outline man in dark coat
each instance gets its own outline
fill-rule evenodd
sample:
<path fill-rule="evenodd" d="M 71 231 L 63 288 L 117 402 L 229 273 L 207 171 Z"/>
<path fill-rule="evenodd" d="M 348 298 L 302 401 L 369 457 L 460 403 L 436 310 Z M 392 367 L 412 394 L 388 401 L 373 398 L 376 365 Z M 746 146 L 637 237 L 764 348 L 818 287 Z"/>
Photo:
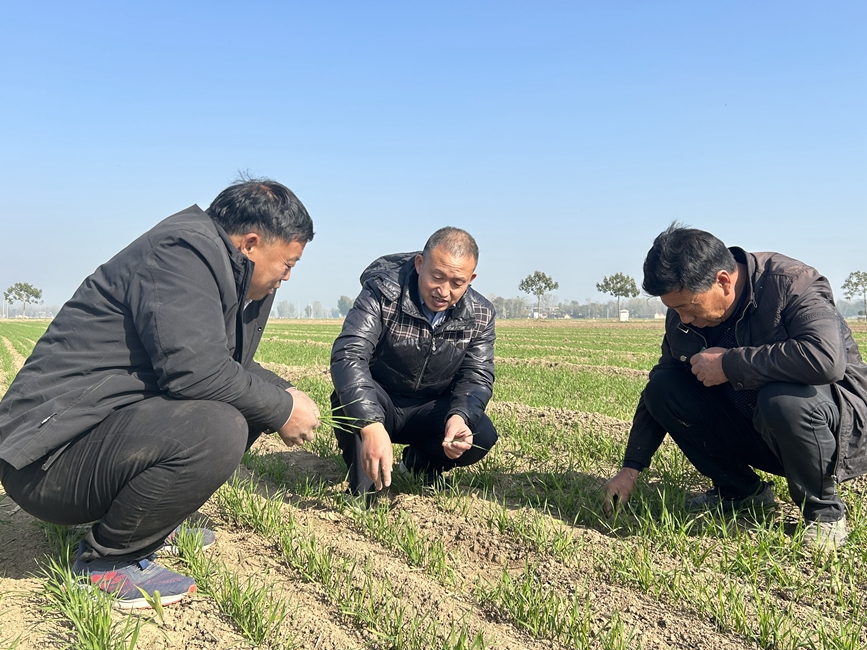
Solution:
<path fill-rule="evenodd" d="M 278 431 L 288 445 L 311 439 L 320 413 L 309 397 L 252 360 L 278 288 L 313 237 L 313 224 L 303 205 L 287 187 L 271 181 L 243 181 L 224 190 L 205 212 L 195 205 L 163 220 L 90 275 L 55 317 L 0 403 L 0 477 L 7 494 L 26 511 L 43 520 L 65 526 L 95 522 L 82 542 L 73 570 L 117 596 L 120 608 L 148 606 L 138 588 L 171 604 L 195 589 L 195 582 L 149 560 L 184 519 L 197 510 L 235 470 L 245 449 L 264 431 Z"/>
<path fill-rule="evenodd" d="M 845 507 L 837 493 L 836 483 L 867 472 L 867 369 L 849 329 L 836 308 L 828 281 L 813 268 L 778 253 L 749 253 L 739 248 L 728 248 L 712 234 L 674 224 L 657 237 L 645 261 L 643 288 L 651 295 L 660 296 L 668 311 L 661 356 L 640 399 L 627 445 L 623 469 L 607 483 L 606 506 L 609 510 L 630 497 L 638 477 L 668 433 L 697 469 L 712 480 L 713 488 L 686 503 L 688 510 L 721 509 L 729 511 L 774 507 L 775 500 L 771 485 L 760 480 L 753 468 L 786 477 L 791 498 L 802 510 L 805 521 L 804 540 L 826 551 L 847 541 Z"/>
<path fill-rule="evenodd" d="M 401 468 L 419 474 L 427 483 L 434 483 L 445 470 L 478 462 L 498 440 L 496 430 L 484 411 L 492 394 L 494 371 L 495 312 L 490 302 L 471 288 L 478 260 L 478 248 L 473 238 L 461 229 L 445 227 L 432 234 L 422 252 L 388 255 L 373 262 L 361 275 L 362 288 L 332 349 L 331 372 L 335 389 L 331 400 L 340 418 L 334 432 L 349 470 L 349 489 L 354 495 L 365 494 L 390 485 L 393 461 L 392 443 L 406 444 Z"/>

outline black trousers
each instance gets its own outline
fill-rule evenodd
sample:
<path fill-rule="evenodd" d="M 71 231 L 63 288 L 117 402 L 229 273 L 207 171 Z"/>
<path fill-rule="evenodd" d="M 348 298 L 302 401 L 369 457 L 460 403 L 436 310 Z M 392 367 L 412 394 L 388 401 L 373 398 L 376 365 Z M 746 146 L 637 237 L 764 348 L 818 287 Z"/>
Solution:
<path fill-rule="evenodd" d="M 153 397 L 118 410 L 93 429 L 77 438 L 45 471 L 40 460 L 17 471 L 3 462 L 2 481 L 6 492 L 23 510 L 44 521 L 64 525 L 82 524 L 96 521 L 85 539 L 89 549 L 83 557 L 86 561 L 100 557 L 135 560 L 149 555 L 159 547 L 170 532 L 204 503 L 235 471 L 245 450 L 259 435 L 250 431 L 245 419 L 236 408 L 224 403 L 211 401 L 176 400 L 165 397 Z"/>
<path fill-rule="evenodd" d="M 448 470 L 458 466 L 468 466 L 480 461 L 497 442 L 498 434 L 489 417 L 483 414 L 476 427 L 472 429 L 474 446 L 455 460 L 447 457 L 441 443 L 445 436 L 446 415 L 449 409 L 450 396 L 446 394 L 437 398 L 389 395 L 381 385 L 376 384 L 376 396 L 385 413 L 384 425 L 393 443 L 409 445 L 415 460 L 414 467 L 418 469 Z M 335 428 L 334 433 L 349 471 L 349 489 L 354 494 L 361 494 L 375 490 L 373 482 L 361 468 L 361 434 Z M 344 415 L 336 394 L 332 392 L 331 401 L 336 415 Z"/>
<path fill-rule="evenodd" d="M 761 388 L 752 420 L 741 415 L 728 398 L 722 386 L 706 387 L 690 373 L 678 370 L 660 370 L 653 374 L 645 390 L 644 401 L 650 413 L 668 433 L 699 472 L 710 478 L 724 497 L 737 498 L 749 495 L 760 486 L 754 468 L 786 477 L 791 497 L 802 509 L 806 520 L 835 521 L 844 516 L 845 508 L 837 493 L 834 475 L 837 447 L 835 432 L 839 424 L 840 415 L 829 386 L 815 386 L 782 382 L 769 383 Z"/>

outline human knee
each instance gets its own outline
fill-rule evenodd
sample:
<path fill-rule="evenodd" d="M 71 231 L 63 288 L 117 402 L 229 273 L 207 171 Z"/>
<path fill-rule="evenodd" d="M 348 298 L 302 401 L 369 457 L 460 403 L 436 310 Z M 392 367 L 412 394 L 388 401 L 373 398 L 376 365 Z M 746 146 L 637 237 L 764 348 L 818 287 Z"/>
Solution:
<path fill-rule="evenodd" d="M 215 466 L 224 466 L 233 471 L 244 453 L 249 435 L 249 425 L 241 413 L 231 405 L 222 402 L 210 401 L 190 401 L 181 405 L 179 410 L 183 413 L 183 419 L 188 425 L 185 430 L 185 437 L 191 450 L 204 456 Z"/>
<path fill-rule="evenodd" d="M 649 412 L 658 420 L 663 417 L 672 410 L 675 397 L 683 394 L 684 372 L 672 370 L 657 370 L 650 378 L 644 389 L 644 403 Z"/>
<path fill-rule="evenodd" d="M 498 441 L 498 434 L 493 423 L 487 415 L 484 413 L 473 433 L 473 444 L 484 449 L 486 454 Z"/>
<path fill-rule="evenodd" d="M 757 428 L 770 431 L 785 432 L 802 426 L 806 423 L 832 423 L 836 413 L 836 406 L 824 395 L 819 387 L 785 382 L 774 382 L 765 385 L 758 392 L 754 418 L 754 423 Z"/>

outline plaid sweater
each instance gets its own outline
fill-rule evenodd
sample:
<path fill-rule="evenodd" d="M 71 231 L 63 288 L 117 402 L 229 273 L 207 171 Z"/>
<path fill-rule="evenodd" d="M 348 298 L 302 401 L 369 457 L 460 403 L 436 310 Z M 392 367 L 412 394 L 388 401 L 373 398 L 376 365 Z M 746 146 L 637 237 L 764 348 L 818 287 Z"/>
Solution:
<path fill-rule="evenodd" d="M 445 322 L 434 330 L 413 299 L 412 292 L 418 281 L 413 261 L 417 253 L 401 253 L 378 258 L 361 275 L 362 290 L 345 320 L 342 331 L 333 344 L 331 359 L 331 374 L 337 396 L 348 414 L 356 419 L 359 426 L 384 420 L 384 411 L 375 398 L 374 381 L 391 394 L 437 397 L 449 391 L 451 397 L 448 415 L 460 414 L 472 429 L 477 424 L 492 394 L 494 371 L 495 312 L 491 303 L 471 287 L 447 314 Z"/>

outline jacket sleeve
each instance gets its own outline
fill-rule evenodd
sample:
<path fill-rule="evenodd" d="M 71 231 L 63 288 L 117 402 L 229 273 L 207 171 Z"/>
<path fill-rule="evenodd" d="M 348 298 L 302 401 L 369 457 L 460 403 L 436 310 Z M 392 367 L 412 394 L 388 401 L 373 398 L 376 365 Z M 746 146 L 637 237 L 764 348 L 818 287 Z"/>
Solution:
<path fill-rule="evenodd" d="M 385 413 L 376 396 L 376 385 L 372 377 L 369 365 L 382 333 L 382 313 L 378 292 L 371 287 L 365 285 L 346 317 L 342 330 L 333 344 L 330 367 L 332 380 L 339 402 L 343 407 L 344 413 L 355 420 L 352 426 L 360 428 L 373 422 L 385 422 Z"/>
<path fill-rule="evenodd" d="M 630 431 L 624 456 L 624 466 L 631 467 L 641 470 L 649 466 L 652 458 L 665 438 L 666 431 L 653 417 L 648 410 L 645 401 L 645 391 L 641 392 Z M 678 364 L 672 355 L 667 336 L 663 337 L 661 356 L 658 362 L 650 372 L 649 377 L 661 369 L 673 369 L 682 370 L 682 364 Z"/>
<path fill-rule="evenodd" d="M 251 373 L 232 358 L 226 333 L 226 315 L 222 306 L 236 301 L 235 284 L 222 242 L 193 232 L 158 241 L 130 280 L 126 298 L 135 330 L 150 357 L 159 388 L 167 395 L 176 399 L 214 400 L 228 403 L 238 409 L 252 426 L 277 430 L 287 422 L 292 412 L 293 402 L 291 395 L 277 385 L 264 380 L 260 373 Z"/>
<path fill-rule="evenodd" d="M 454 414 L 461 415 L 469 427 L 474 430 L 480 419 L 492 395 L 494 379 L 495 316 L 491 315 L 490 320 L 479 335 L 474 338 L 467 348 L 463 361 L 456 374 L 451 394 L 450 405 L 447 418 Z"/>
<path fill-rule="evenodd" d="M 795 279 L 789 276 L 778 276 L 783 307 L 780 316 L 787 339 L 763 345 L 739 347 L 728 350 L 722 357 L 723 371 L 736 389 L 756 389 L 770 382 L 788 382 L 812 385 L 823 385 L 838 382 L 843 378 L 848 360 L 840 316 L 834 305 L 830 286 L 823 277 L 817 276 L 800 292 L 794 290 L 793 285 L 802 285 L 804 278 Z"/>
<path fill-rule="evenodd" d="M 267 383 L 280 387 L 284 390 L 295 386 L 291 382 L 281 377 L 275 373 L 264 368 L 258 363 L 258 362 L 252 361 L 247 368 L 249 372 L 257 376 Z"/>

